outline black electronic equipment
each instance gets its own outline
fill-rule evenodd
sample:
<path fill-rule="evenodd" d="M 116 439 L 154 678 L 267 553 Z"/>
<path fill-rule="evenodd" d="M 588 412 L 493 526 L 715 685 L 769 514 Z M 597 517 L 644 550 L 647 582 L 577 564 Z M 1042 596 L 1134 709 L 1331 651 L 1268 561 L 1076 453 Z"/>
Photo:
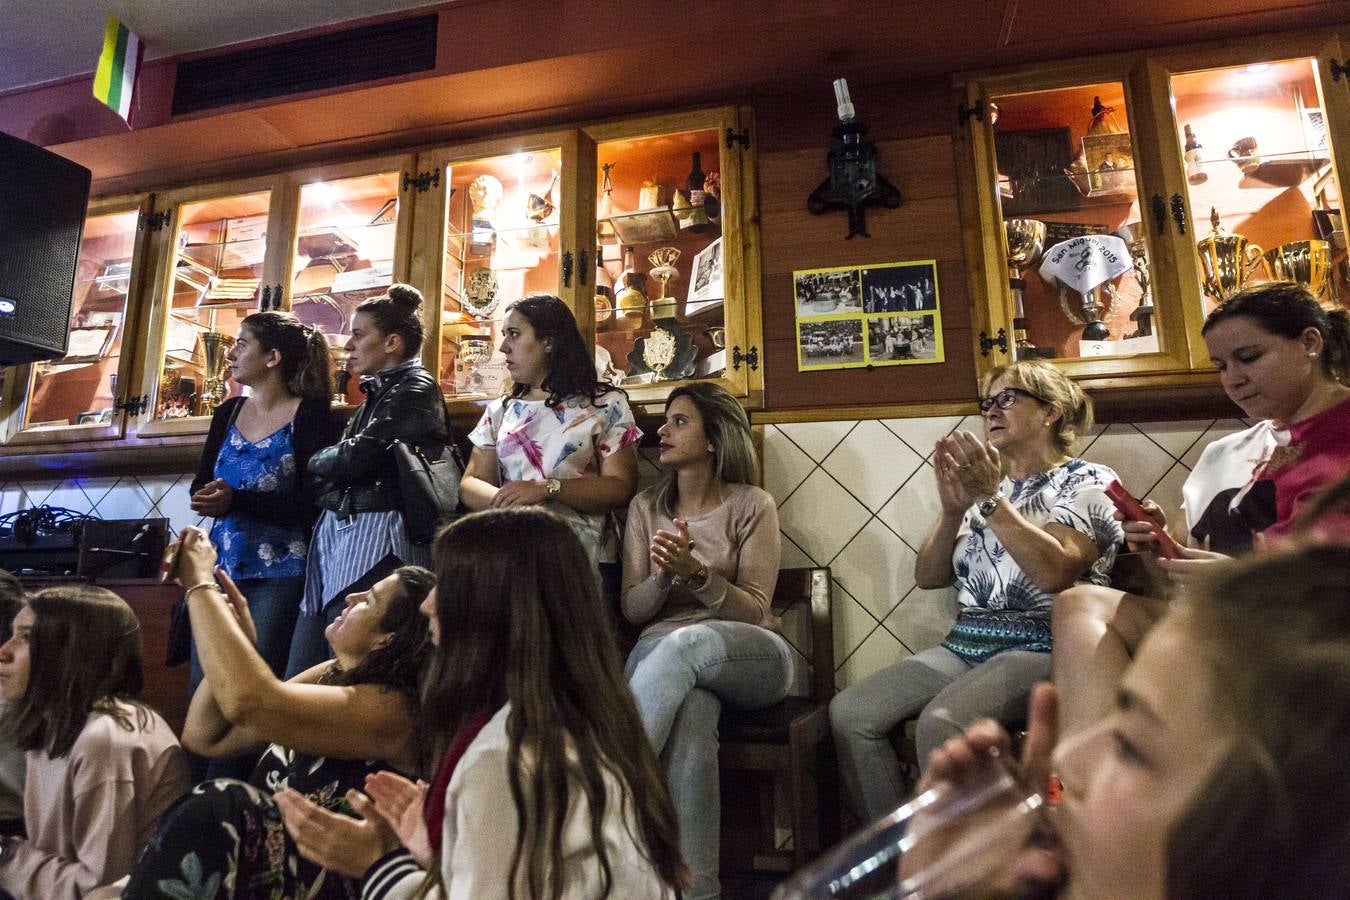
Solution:
<path fill-rule="evenodd" d="M 0 366 L 62 357 L 66 354 L 73 289 L 91 179 L 90 171 L 56 154 L 0 132 Z"/>

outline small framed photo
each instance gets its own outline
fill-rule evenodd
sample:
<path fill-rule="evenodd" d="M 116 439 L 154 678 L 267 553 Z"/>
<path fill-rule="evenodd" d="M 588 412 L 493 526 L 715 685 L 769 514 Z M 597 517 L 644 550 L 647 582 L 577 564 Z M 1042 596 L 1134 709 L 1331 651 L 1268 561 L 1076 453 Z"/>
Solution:
<path fill-rule="evenodd" d="M 99 425 L 107 425 L 112 423 L 113 411 L 110 407 L 99 411 L 89 411 L 76 414 L 74 425 L 86 425 L 90 424 Z"/>
<path fill-rule="evenodd" d="M 686 302 L 686 315 L 691 315 L 706 306 L 724 299 L 724 281 L 723 248 L 722 237 L 718 238 L 696 254 L 693 261 L 690 287 Z"/>
<path fill-rule="evenodd" d="M 1086 180 L 1089 188 L 1087 196 L 1099 196 L 1130 193 L 1136 190 L 1132 144 L 1129 133 L 1112 133 L 1084 136 L 1082 140 Z"/>
<path fill-rule="evenodd" d="M 646 210 L 612 216 L 609 220 L 621 245 L 640 244 L 671 240 L 678 235 L 678 227 L 673 215 L 668 207 L 661 207 L 653 210 Z"/>
<path fill-rule="evenodd" d="M 103 359 L 107 354 L 116 330 L 116 326 L 110 325 L 75 327 L 70 330 L 66 356 L 60 361 L 64 363 L 92 363 Z"/>

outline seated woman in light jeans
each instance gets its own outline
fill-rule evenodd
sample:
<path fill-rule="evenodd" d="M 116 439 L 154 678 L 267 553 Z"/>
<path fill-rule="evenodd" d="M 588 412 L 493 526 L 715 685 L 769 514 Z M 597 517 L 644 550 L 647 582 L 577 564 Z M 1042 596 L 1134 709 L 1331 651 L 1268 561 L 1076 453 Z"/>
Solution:
<path fill-rule="evenodd" d="M 683 854 L 692 874 L 686 900 L 717 897 L 720 811 L 717 728 L 722 702 L 746 710 L 774 704 L 785 696 L 793 678 L 790 646 L 777 632 L 781 624 L 770 610 L 779 565 L 780 539 L 775 501 L 755 485 L 757 466 L 748 419 L 739 404 L 727 391 L 709 383 L 694 383 L 672 391 L 659 433 L 663 481 L 636 496 L 630 504 L 624 546 L 622 609 L 630 623 L 646 626 L 625 667 L 647 735 L 659 755 L 675 807 Z"/>
<path fill-rule="evenodd" d="M 993 369 L 981 384 L 985 440 L 961 431 L 939 441 L 932 456 L 942 512 L 919 549 L 914 580 L 924 590 L 955 584 L 961 609 L 944 643 L 904 659 L 847 688 L 830 702 L 830 719 L 846 784 L 868 822 L 892 811 L 907 791 L 888 733 L 903 720 L 918 716 L 916 739 L 921 766 L 932 751 L 982 717 L 1006 720 L 1020 717 L 1033 684 L 1049 677 L 1051 668 L 1051 606 L 1056 594 L 1080 580 L 1105 585 L 1123 535 L 1104 487 L 1117 477 L 1110 468 L 1069 456 L 1076 435 L 1091 426 L 1091 402 L 1079 387 L 1047 362 L 1031 360 Z"/>

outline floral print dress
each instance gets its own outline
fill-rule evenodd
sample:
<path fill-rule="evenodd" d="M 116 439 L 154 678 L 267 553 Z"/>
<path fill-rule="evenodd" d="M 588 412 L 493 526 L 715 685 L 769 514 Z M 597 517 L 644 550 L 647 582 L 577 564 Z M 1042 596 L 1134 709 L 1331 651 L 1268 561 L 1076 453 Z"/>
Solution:
<path fill-rule="evenodd" d="M 219 552 L 219 563 L 234 580 L 264 578 L 301 577 L 305 575 L 309 531 L 303 527 L 273 523 L 232 511 L 216 520 L 209 535 Z M 232 423 L 218 454 L 214 474 L 235 489 L 264 493 L 291 493 L 298 478 L 293 440 L 293 422 L 288 422 L 278 430 L 256 442 L 249 442 Z"/>
<path fill-rule="evenodd" d="M 511 481 L 535 481 L 550 478 L 568 479 L 599 476 L 601 460 L 638 441 L 642 436 L 624 394 L 615 391 L 602 395 L 595 403 L 587 396 L 574 396 L 553 407 L 542 401 L 511 399 L 491 402 L 469 437 L 474 446 L 496 452 L 501 485 Z M 554 504 L 550 508 L 569 522 L 594 562 L 612 563 L 618 560 L 618 535 L 611 516 L 601 513 L 582 513 L 563 504 Z"/>
<path fill-rule="evenodd" d="M 359 900 L 360 881 L 323 869 L 302 857 L 284 826 L 280 811 L 271 796 L 289 786 L 324 808 L 354 816 L 345 796 L 350 788 L 363 788 L 365 775 L 390 766 L 381 762 L 305 756 L 273 744 L 265 751 L 248 782 L 221 778 L 199 784 L 162 817 L 156 832 L 134 870 L 122 896 L 128 900 L 163 898 L 170 900 Z"/>
<path fill-rule="evenodd" d="M 965 514 L 952 557 L 960 608 L 957 619 L 942 645 L 974 665 L 1004 650 L 1050 651 L 1051 647 L 1050 610 L 1054 595 L 1041 590 L 1015 561 L 974 506 Z M 1124 533 L 1114 515 L 1114 506 L 1103 489 L 1118 476 L 1110 467 L 1073 458 L 1049 470 L 1018 481 L 1005 477 L 1000 486 L 1009 502 L 1026 519 L 1038 528 L 1057 523 L 1090 537 L 1100 554 L 1081 579 L 1099 585 L 1109 584 L 1109 575 Z"/>

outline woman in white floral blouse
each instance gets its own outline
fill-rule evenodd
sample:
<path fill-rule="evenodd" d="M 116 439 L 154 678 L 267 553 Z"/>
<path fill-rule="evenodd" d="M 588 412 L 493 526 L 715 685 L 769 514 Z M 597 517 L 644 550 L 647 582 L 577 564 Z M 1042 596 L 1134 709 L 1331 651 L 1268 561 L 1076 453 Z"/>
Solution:
<path fill-rule="evenodd" d="M 508 395 L 490 404 L 469 437 L 474 446 L 460 486 L 463 504 L 473 510 L 546 503 L 572 526 L 592 560 L 613 573 L 613 587 L 617 587 L 618 536 L 612 513 L 626 507 L 637 490 L 636 444 L 641 436 L 624 392 L 597 379 L 594 362 L 570 309 L 556 296 L 535 292 L 507 307 L 500 348 L 514 386 Z"/>
<path fill-rule="evenodd" d="M 942 512 L 921 546 L 914 568 L 917 585 L 927 590 L 955 584 L 960 611 L 945 641 L 878 672 L 836 696 L 831 705 L 831 721 L 846 781 L 869 819 L 888 813 L 907 791 L 888 733 L 900 722 L 917 715 L 917 741 L 921 766 L 930 752 L 980 718 L 1016 720 L 1024 713 L 1030 687 L 1050 676 L 1050 610 L 1055 594 L 1081 580 L 1105 585 L 1123 535 L 1104 487 L 1117 477 L 1110 468 L 1068 455 L 1077 434 L 1091 425 L 1091 401 L 1079 388 L 1048 362 L 1024 361 L 991 370 L 982 383 L 985 440 L 961 431 L 939 441 L 932 456 Z"/>

